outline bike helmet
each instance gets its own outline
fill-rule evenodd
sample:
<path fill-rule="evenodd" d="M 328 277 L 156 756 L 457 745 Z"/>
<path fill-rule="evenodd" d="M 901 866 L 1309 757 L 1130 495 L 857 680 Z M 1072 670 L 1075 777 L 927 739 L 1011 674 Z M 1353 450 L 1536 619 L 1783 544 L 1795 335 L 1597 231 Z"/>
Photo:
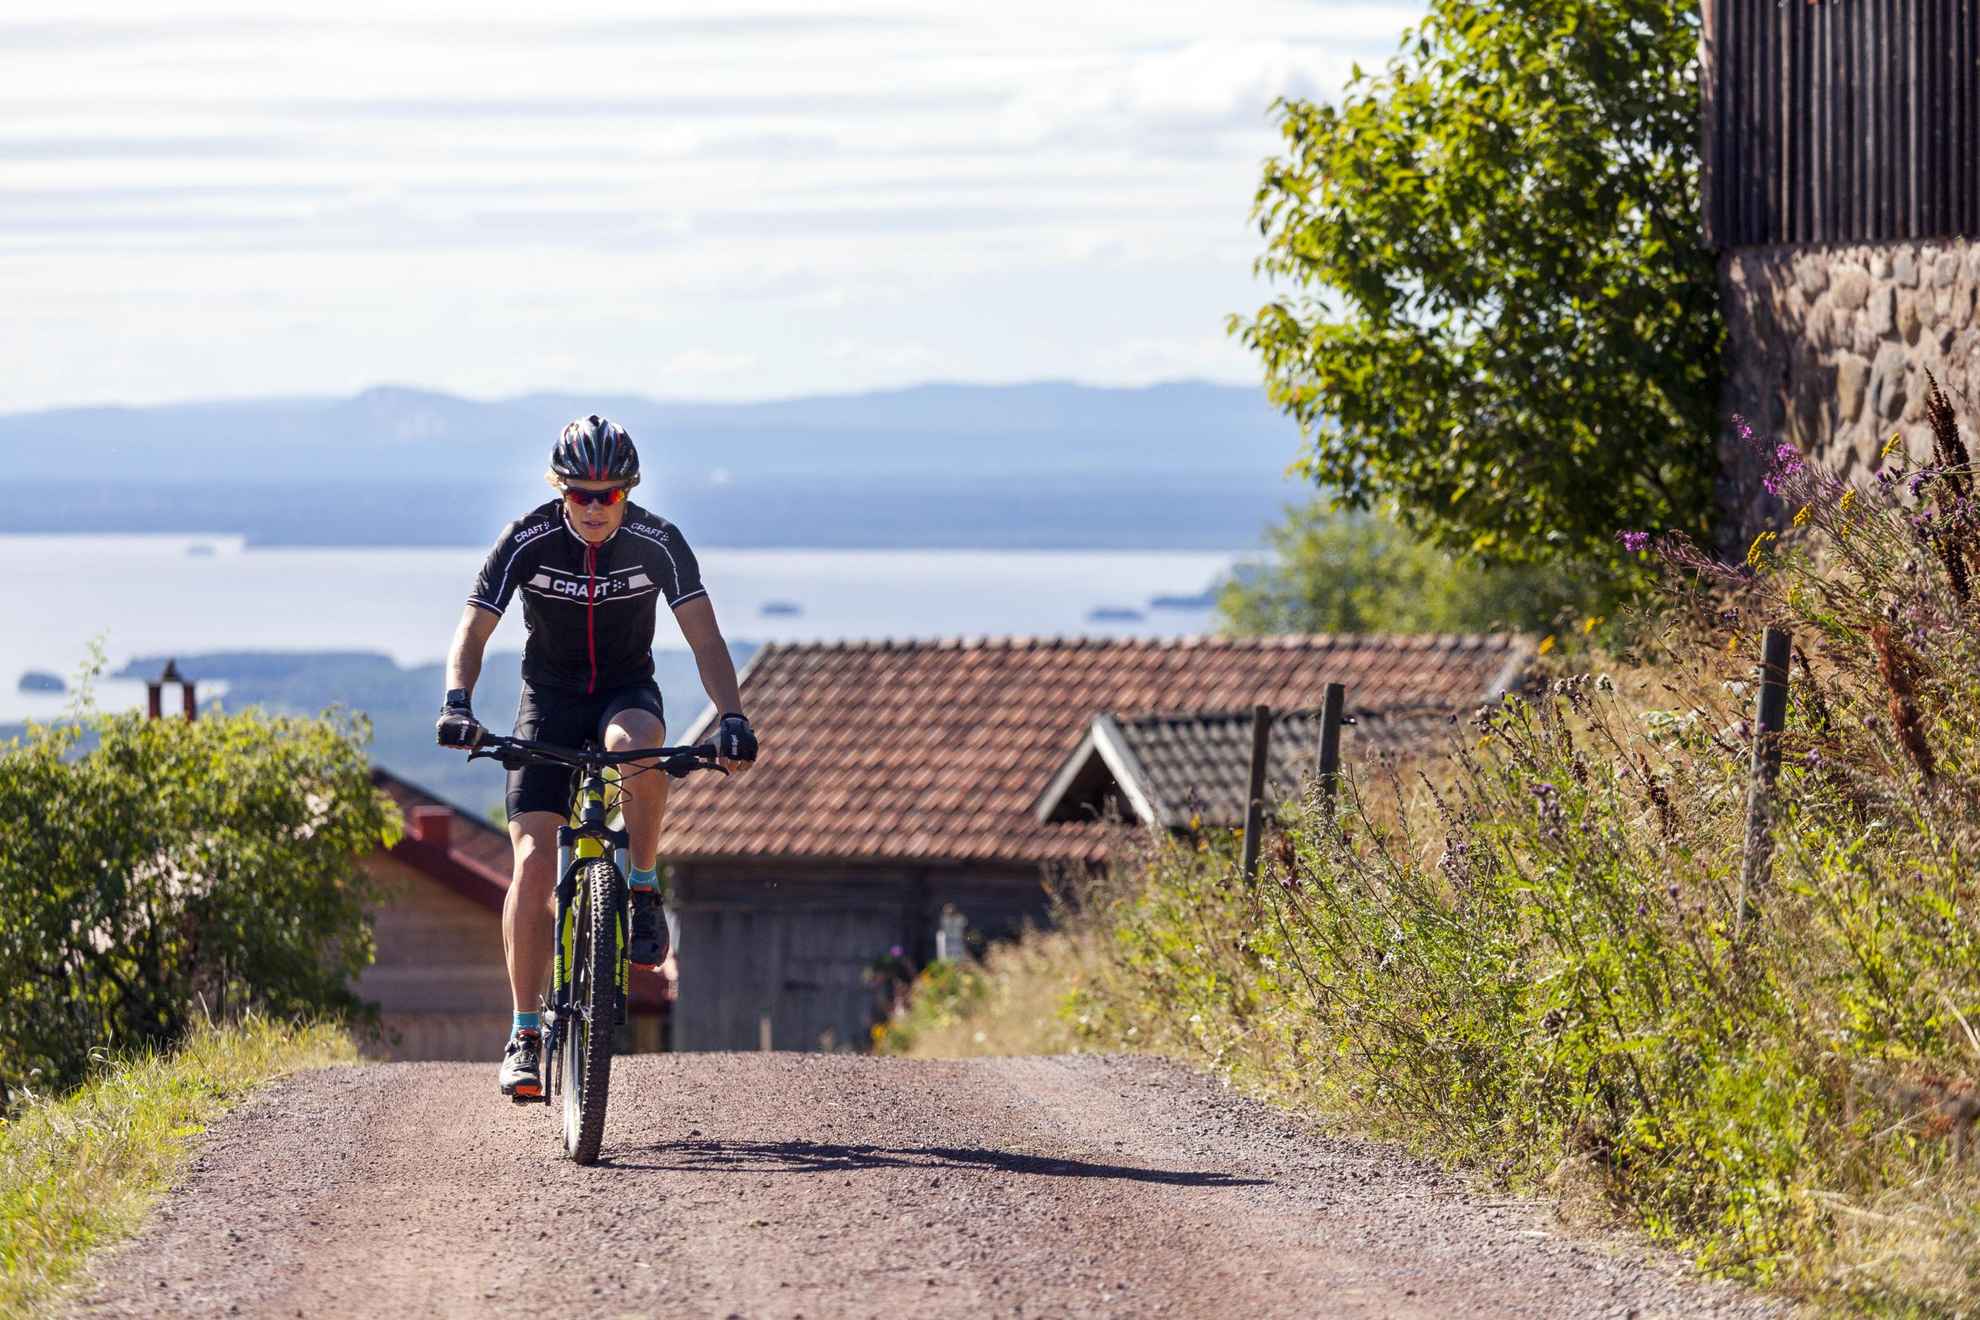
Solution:
<path fill-rule="evenodd" d="M 620 426 L 595 414 L 571 422 L 564 428 L 559 441 L 553 448 L 550 465 L 552 474 L 563 480 L 596 481 L 620 481 L 629 486 L 637 485 L 640 479 L 638 454 L 629 434 Z"/>

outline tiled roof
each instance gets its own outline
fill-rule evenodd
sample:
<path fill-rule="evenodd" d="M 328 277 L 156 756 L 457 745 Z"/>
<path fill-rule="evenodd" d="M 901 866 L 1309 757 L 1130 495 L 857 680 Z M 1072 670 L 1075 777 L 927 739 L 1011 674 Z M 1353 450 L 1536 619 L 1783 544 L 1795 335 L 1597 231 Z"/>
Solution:
<path fill-rule="evenodd" d="M 1130 810 L 1137 799 L 1150 807 L 1154 823 L 1176 829 L 1195 822 L 1208 827 L 1236 827 L 1244 821 L 1253 735 L 1253 713 L 1249 710 L 1192 715 L 1160 715 L 1124 720 L 1096 717 L 1093 732 L 1055 773 L 1054 788 L 1040 804 L 1040 815 L 1059 820 L 1093 819 L 1099 804 L 1121 779 L 1097 744 L 1102 737 L 1113 738 L 1123 773 L 1134 782 L 1127 799 Z M 1343 765 L 1375 754 L 1421 749 L 1448 735 L 1455 717 L 1450 707 L 1412 707 L 1373 711 L 1349 711 L 1339 739 Z M 1308 777 L 1316 773 L 1321 719 L 1318 710 L 1275 712 L 1267 745 L 1266 800 L 1279 803 L 1297 795 Z"/>
<path fill-rule="evenodd" d="M 1328 682 L 1345 683 L 1351 709 L 1401 705 L 1469 707 L 1515 682 L 1534 654 L 1530 642 L 1518 637 L 1469 635 L 1400 637 L 1314 636 L 1250 639 L 1006 640 L 765 646 L 745 672 L 742 695 L 764 748 L 761 763 L 738 781 L 700 774 L 674 784 L 661 855 L 673 859 L 767 856 L 828 859 L 1092 861 L 1104 858 L 1108 836 L 1100 826 L 1047 825 L 1032 813 L 1038 797 L 1102 711 L 1129 718 L 1165 712 L 1230 711 L 1261 701 L 1279 708 L 1313 708 Z"/>
<path fill-rule="evenodd" d="M 512 874 L 512 845 L 508 835 L 481 816 L 449 802 L 377 765 L 372 768 L 372 781 L 396 801 L 405 817 L 405 835 L 392 851 L 403 860 L 439 878 L 464 895 L 499 911 Z M 415 835 L 414 810 L 442 808 L 450 812 L 444 849 L 423 841 Z"/>

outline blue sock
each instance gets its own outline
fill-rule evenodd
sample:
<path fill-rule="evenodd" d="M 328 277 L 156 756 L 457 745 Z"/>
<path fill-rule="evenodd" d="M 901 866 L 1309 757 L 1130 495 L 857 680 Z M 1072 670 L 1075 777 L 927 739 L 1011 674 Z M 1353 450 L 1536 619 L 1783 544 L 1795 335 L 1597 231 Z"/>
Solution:
<path fill-rule="evenodd" d="M 515 1012 L 512 1032 L 519 1032 L 524 1030 L 535 1031 L 540 1031 L 540 1012 Z"/>
<path fill-rule="evenodd" d="M 644 870 L 633 867 L 628 878 L 629 887 L 636 890 L 658 890 L 657 865 L 656 867 Z"/>

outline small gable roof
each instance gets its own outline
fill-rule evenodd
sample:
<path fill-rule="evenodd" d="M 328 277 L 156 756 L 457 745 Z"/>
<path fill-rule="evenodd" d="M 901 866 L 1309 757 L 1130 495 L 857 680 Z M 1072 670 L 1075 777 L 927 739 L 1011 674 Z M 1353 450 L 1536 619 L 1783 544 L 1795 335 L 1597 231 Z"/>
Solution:
<path fill-rule="evenodd" d="M 1085 863 L 1104 860 L 1114 833 L 1102 824 L 1047 824 L 1036 815 L 1037 800 L 1101 712 L 1131 719 L 1163 712 L 1228 712 L 1260 701 L 1278 708 L 1314 708 L 1329 682 L 1343 682 L 1352 709 L 1405 705 L 1469 708 L 1517 683 L 1535 654 L 1530 640 L 1506 634 L 1147 639 L 1013 639 L 770 645 L 757 652 L 743 675 L 743 701 L 762 742 L 762 762 L 743 778 L 694 775 L 673 785 L 661 855 L 671 860 L 756 858 Z M 695 741 L 713 721 L 712 711 L 683 736 Z"/>
<path fill-rule="evenodd" d="M 1036 815 L 1045 822 L 1072 822 L 1099 819 L 1108 804 L 1119 802 L 1123 817 L 1172 829 L 1241 826 L 1245 815 L 1253 737 L 1253 713 L 1249 710 L 1200 714 L 1167 714 L 1120 720 L 1108 714 L 1097 715 L 1077 750 L 1065 760 L 1037 802 Z M 1451 729 L 1455 715 L 1448 706 L 1347 712 L 1339 745 L 1344 763 L 1379 752 L 1402 752 L 1431 746 Z M 1278 803 L 1294 796 L 1317 770 L 1321 715 L 1317 709 L 1273 713 L 1267 745 L 1266 799 Z"/>

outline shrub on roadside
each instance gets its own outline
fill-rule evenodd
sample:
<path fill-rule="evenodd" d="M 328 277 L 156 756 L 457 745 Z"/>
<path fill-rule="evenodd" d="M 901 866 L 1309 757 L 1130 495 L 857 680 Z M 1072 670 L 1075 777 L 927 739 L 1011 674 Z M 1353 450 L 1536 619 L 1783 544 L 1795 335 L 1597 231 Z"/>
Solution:
<path fill-rule="evenodd" d="M 167 1048 L 202 1014 L 225 1020 L 252 1009 L 280 1016 L 358 1011 L 347 982 L 372 956 L 365 910 L 372 896 L 358 858 L 398 833 L 398 814 L 371 783 L 362 723 L 355 719 L 274 718 L 248 713 L 204 716 L 196 722 L 100 715 L 56 726 L 30 726 L 26 739 L 0 749 L 0 917 L 0 1109 L 23 1089 L 56 1093 L 82 1081 L 96 1052 Z"/>

